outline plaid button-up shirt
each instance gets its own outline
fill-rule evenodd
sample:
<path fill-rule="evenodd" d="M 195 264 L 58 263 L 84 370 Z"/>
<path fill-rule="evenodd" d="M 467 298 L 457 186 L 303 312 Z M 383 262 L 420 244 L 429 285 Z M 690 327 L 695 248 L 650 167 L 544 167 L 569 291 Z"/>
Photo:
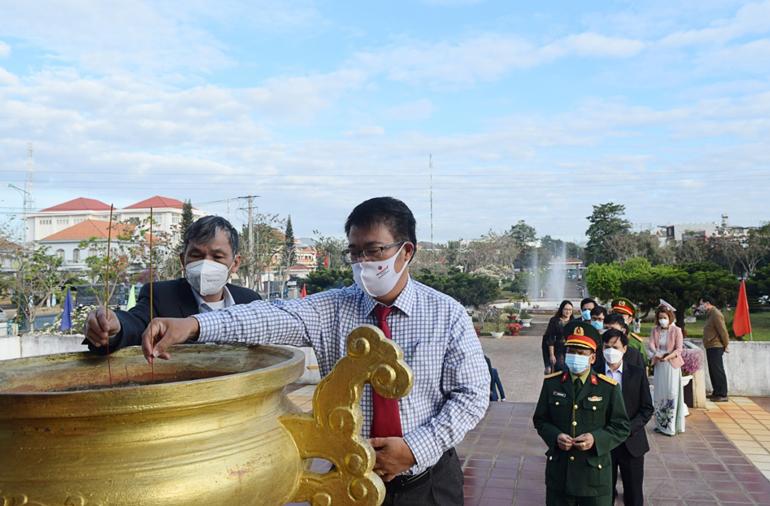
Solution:
<path fill-rule="evenodd" d="M 392 338 L 401 348 L 414 376 L 414 384 L 410 395 L 399 400 L 400 416 L 405 441 L 413 452 L 417 464 L 408 472 L 416 474 L 435 464 L 444 452 L 458 444 L 469 430 L 473 429 L 484 415 L 488 406 L 490 378 L 484 355 L 470 319 L 461 305 L 452 298 L 411 279 L 393 304 L 396 309 L 388 318 Z M 243 342 L 253 344 L 280 344 L 312 347 L 317 355 L 321 376 L 328 374 L 340 358 L 346 354 L 346 338 L 353 329 L 363 324 L 378 325 L 373 311 L 377 302 L 355 285 L 341 289 L 330 290 L 300 299 L 273 302 L 257 301 L 195 316 L 200 324 L 199 342 Z M 366 384 L 361 401 L 364 422 L 363 435 L 369 437 L 372 417 L 371 388 Z"/>

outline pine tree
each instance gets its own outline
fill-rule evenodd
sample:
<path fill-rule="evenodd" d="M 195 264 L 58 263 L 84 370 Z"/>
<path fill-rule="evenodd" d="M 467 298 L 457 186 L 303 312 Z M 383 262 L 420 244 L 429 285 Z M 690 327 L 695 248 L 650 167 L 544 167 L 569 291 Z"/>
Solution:
<path fill-rule="evenodd" d="M 291 217 L 289 216 L 286 224 L 283 256 L 282 263 L 287 270 L 296 262 L 296 251 L 295 242 L 292 225 Z"/>
<path fill-rule="evenodd" d="M 191 200 L 186 200 L 183 205 L 182 210 L 182 214 L 181 221 L 179 225 L 179 231 L 180 235 L 179 244 L 179 250 L 181 251 L 183 245 L 184 237 L 188 228 L 191 226 L 194 220 L 192 209 Z"/>

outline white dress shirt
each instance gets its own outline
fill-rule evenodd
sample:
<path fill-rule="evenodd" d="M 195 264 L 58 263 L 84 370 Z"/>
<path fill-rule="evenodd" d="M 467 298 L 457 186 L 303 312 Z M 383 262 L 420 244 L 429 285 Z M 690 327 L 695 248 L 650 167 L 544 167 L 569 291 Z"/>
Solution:
<path fill-rule="evenodd" d="M 405 441 L 414 455 L 417 464 L 410 471 L 416 474 L 435 464 L 444 452 L 460 443 L 468 431 L 474 428 L 485 414 L 489 401 L 490 376 L 479 340 L 464 307 L 452 298 L 410 278 L 406 286 L 393 304 L 396 309 L 387 317 L 392 337 L 403 351 L 405 360 L 414 372 L 414 384 L 410 394 L 399 400 L 400 414 Z M 196 315 L 200 326 L 199 342 L 243 342 L 253 344 L 283 344 L 297 346 L 312 346 L 317 356 L 321 375 L 325 376 L 346 352 L 347 336 L 355 328 L 363 324 L 377 325 L 374 309 L 376 301 L 354 285 L 340 289 L 332 289 L 300 299 L 254 302 Z M 373 412 L 370 386 L 366 385 L 362 394 L 363 437 L 369 436 Z"/>
<path fill-rule="evenodd" d="M 614 371 L 611 369 L 609 364 L 605 362 L 605 375 L 615 380 L 622 386 L 623 367 L 623 363 L 622 359 L 620 364 L 616 371 Z"/>

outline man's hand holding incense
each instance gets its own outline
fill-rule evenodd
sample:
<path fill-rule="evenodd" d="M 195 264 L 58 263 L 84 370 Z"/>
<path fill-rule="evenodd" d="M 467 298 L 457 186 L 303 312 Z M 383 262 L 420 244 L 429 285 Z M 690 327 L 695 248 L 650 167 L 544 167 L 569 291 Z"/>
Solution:
<path fill-rule="evenodd" d="M 84 332 L 85 337 L 97 348 L 108 345 L 109 338 L 115 335 L 121 331 L 121 324 L 115 313 L 111 310 L 102 307 L 92 311 L 88 314 L 85 325 Z"/>
<path fill-rule="evenodd" d="M 186 342 L 190 339 L 198 336 L 199 330 L 199 325 L 197 319 L 190 317 L 185 318 L 156 318 L 151 321 L 142 336 L 142 345 L 144 356 L 149 363 L 152 363 L 156 357 L 167 360 L 171 358 L 169 348 L 174 345 Z"/>

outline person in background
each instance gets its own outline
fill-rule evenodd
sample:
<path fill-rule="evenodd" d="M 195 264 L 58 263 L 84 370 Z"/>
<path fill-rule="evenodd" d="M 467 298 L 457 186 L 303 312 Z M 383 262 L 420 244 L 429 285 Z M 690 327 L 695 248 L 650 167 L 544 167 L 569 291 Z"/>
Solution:
<path fill-rule="evenodd" d="M 616 313 L 611 313 L 607 315 L 604 321 L 604 325 L 605 329 L 614 329 L 622 331 L 627 337 L 629 334 L 629 326 L 625 322 L 624 318 L 620 315 Z"/>
<path fill-rule="evenodd" d="M 723 354 L 728 352 L 729 336 L 722 313 L 716 306 L 713 299 L 708 296 L 702 296 L 700 300 L 700 309 L 706 313 L 707 318 L 703 331 L 703 343 L 706 350 L 709 374 L 713 390 L 709 398 L 715 402 L 728 402 L 728 388 L 727 379 L 723 362 Z"/>
<path fill-rule="evenodd" d="M 171 359 L 173 345 L 188 342 L 274 344 L 312 347 L 317 355 L 321 376 L 327 376 L 346 350 L 348 335 L 361 325 L 376 325 L 403 350 L 403 358 L 413 371 L 414 383 L 410 395 L 401 399 L 385 399 L 366 385 L 362 392 L 362 432 L 375 450 L 376 460 L 373 471 L 383 478 L 386 490 L 385 505 L 460 506 L 464 500 L 462 468 L 455 448 L 485 415 L 489 402 L 491 380 L 480 343 L 465 308 L 452 298 L 412 279 L 408 270 L 417 248 L 415 217 L 403 201 L 389 197 L 377 197 L 362 202 L 351 211 L 343 227 L 349 244 L 343 256 L 352 267 L 354 284 L 345 288 L 328 290 L 299 299 L 270 302 L 258 301 L 183 319 L 160 318 L 153 321 L 143 335 L 143 353 L 151 364 L 156 358 Z"/>
<path fill-rule="evenodd" d="M 629 347 L 637 350 L 641 355 L 646 366 L 648 363 L 646 349 L 643 337 L 633 331 L 633 325 L 635 324 L 636 308 L 634 304 L 627 298 L 620 297 L 612 301 L 611 306 L 612 313 L 621 315 L 628 328 Z"/>
<path fill-rule="evenodd" d="M 565 350 L 564 345 L 564 329 L 567 324 L 572 321 L 573 311 L 573 304 L 568 300 L 563 300 L 555 314 L 549 320 L 548 325 L 542 338 L 542 349 L 545 374 L 548 374 L 557 370 L 563 370 Z"/>
<path fill-rule="evenodd" d="M 623 358 L 624 364 L 629 364 L 642 369 L 647 372 L 645 363 L 641 354 L 636 350 L 627 345 L 627 350 L 624 351 L 624 356 Z M 622 332 L 627 338 L 627 327 L 622 321 L 618 322 L 616 318 L 619 316 L 610 314 L 605 321 L 605 333 L 611 330 Z M 598 354 L 594 368 L 600 372 L 604 372 L 606 367 L 603 354 Z"/>
<path fill-rule="evenodd" d="M 603 366 L 598 368 L 596 363 L 593 369 L 598 373 L 603 373 L 617 381 L 621 387 L 626 412 L 630 421 L 630 435 L 626 440 L 612 451 L 612 468 L 613 498 L 617 496 L 616 484 L 619 469 L 622 478 L 623 488 L 623 498 L 625 506 L 643 506 L 644 454 L 649 451 L 649 444 L 646 435 L 645 427 L 654 411 L 646 370 L 642 367 L 626 363 L 625 354 L 633 349 L 628 348 L 628 337 L 621 330 L 609 329 L 603 335 Z"/>
<path fill-rule="evenodd" d="M 605 308 L 597 305 L 591 311 L 591 325 L 600 333 L 604 331 L 604 322 L 607 315 L 607 312 Z"/>
<path fill-rule="evenodd" d="M 545 474 L 546 490 L 546 506 L 578 505 L 597 505 L 608 506 L 612 504 L 611 469 L 611 451 L 628 438 L 630 425 L 624 406 L 622 393 L 617 381 L 603 374 L 596 374 L 590 369 L 596 358 L 596 341 L 584 334 L 584 327 L 574 327 L 574 333 L 568 336 L 565 343 L 567 351 L 565 361 L 568 371 L 553 373 L 545 377 L 533 418 L 534 426 L 548 448 Z"/>
<path fill-rule="evenodd" d="M 179 258 L 184 270 L 184 277 L 179 279 L 153 282 L 152 317 L 184 317 L 259 300 L 260 296 L 253 290 L 228 283 L 229 276 L 237 272 L 241 261 L 238 232 L 226 219 L 218 216 L 206 216 L 200 218 L 190 225 L 184 234 L 182 249 Z M 145 283 L 141 288 L 136 305 L 127 311 L 100 308 L 88 314 L 84 331 L 86 338 L 84 342 L 92 352 L 103 354 L 128 346 L 141 345 L 141 337 L 150 319 L 150 283 Z"/>
<path fill-rule="evenodd" d="M 580 316 L 582 320 L 586 322 L 590 322 L 591 318 L 591 312 L 597 305 L 595 300 L 591 298 L 585 298 L 581 300 L 580 306 L 581 312 Z"/>
<path fill-rule="evenodd" d="M 490 402 L 504 401 L 506 397 L 502 383 L 500 379 L 498 371 L 496 368 L 492 367 L 491 360 L 487 355 L 484 356 L 489 370 L 491 380 L 490 385 Z"/>
<path fill-rule="evenodd" d="M 673 312 L 664 307 L 658 307 L 655 313 L 655 323 L 649 341 L 649 354 L 654 371 L 654 388 L 655 430 L 663 434 L 672 436 L 685 431 L 685 409 L 681 374 L 683 343 L 683 335 L 681 330 L 674 322 Z"/>

